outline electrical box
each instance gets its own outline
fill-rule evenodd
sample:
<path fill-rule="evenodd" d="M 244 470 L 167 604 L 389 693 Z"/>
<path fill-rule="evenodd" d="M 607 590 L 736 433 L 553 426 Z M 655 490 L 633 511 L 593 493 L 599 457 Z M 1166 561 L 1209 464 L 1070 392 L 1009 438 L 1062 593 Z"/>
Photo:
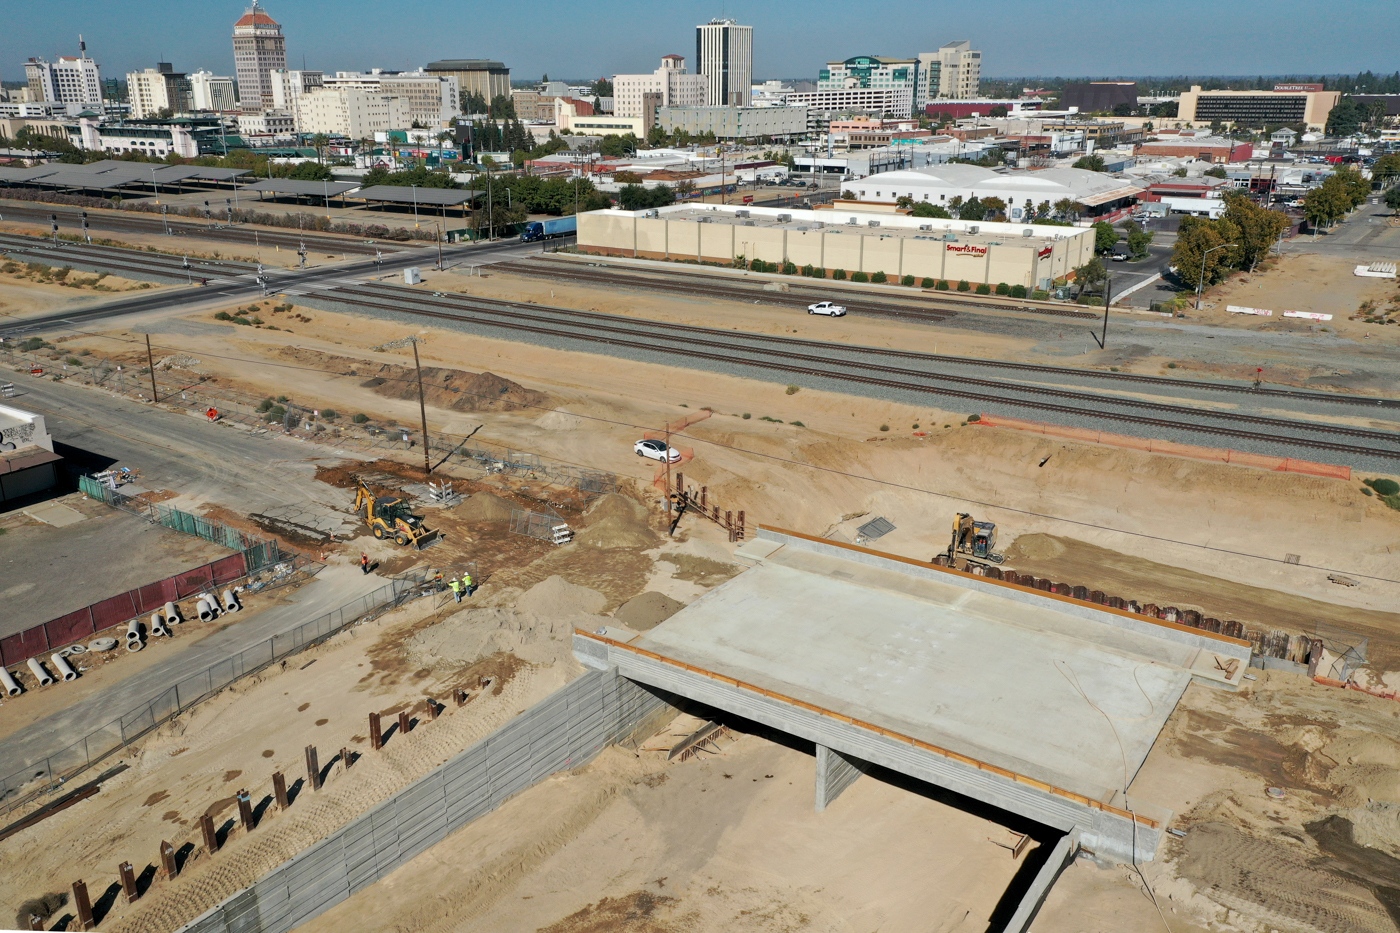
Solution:
<path fill-rule="evenodd" d="M 419 267 L 409 267 L 404 269 L 404 281 L 406 285 L 413 285 L 420 284 L 422 280 Z"/>

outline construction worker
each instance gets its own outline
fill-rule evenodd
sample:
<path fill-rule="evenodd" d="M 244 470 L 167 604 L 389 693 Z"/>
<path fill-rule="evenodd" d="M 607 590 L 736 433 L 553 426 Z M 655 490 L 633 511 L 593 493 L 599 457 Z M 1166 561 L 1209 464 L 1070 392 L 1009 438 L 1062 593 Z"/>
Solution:
<path fill-rule="evenodd" d="M 369 572 L 369 560 L 367 554 L 362 553 L 360 563 L 362 570 L 362 574 L 367 575 Z"/>
<path fill-rule="evenodd" d="M 474 593 L 475 585 L 470 571 L 467 571 L 463 574 L 461 582 L 466 591 L 466 595 L 469 597 Z"/>
<path fill-rule="evenodd" d="M 456 603 L 460 603 L 462 600 L 462 582 L 455 578 L 450 581 L 449 585 L 454 595 Z"/>

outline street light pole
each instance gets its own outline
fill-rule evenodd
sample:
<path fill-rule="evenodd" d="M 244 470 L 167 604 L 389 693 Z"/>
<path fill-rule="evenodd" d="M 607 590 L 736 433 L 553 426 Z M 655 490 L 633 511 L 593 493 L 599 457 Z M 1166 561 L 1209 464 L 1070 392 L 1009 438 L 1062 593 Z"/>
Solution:
<path fill-rule="evenodd" d="M 1201 308 L 1204 274 L 1206 262 L 1206 258 L 1210 252 L 1220 249 L 1236 246 L 1238 244 L 1229 243 L 1211 247 L 1203 252 L 1200 276 L 1198 280 L 1198 285 L 1196 306 L 1195 310 L 1199 311 Z"/>
<path fill-rule="evenodd" d="M 419 226 L 417 205 L 416 198 L 416 189 L 417 185 L 411 185 L 413 193 L 413 200 L 415 223 L 415 229 Z"/>

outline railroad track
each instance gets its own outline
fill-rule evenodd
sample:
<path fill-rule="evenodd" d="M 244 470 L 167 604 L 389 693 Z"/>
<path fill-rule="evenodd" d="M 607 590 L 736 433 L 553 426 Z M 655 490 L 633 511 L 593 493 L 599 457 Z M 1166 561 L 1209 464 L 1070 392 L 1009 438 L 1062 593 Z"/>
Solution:
<path fill-rule="evenodd" d="M 244 246 L 277 246 L 295 251 L 304 239 L 308 250 L 327 253 L 372 256 L 379 250 L 385 253 L 421 248 L 396 241 L 371 242 L 353 238 L 273 228 L 242 226 L 230 227 L 196 223 L 171 217 L 167 220 L 172 235 L 229 242 Z M 158 214 L 141 215 L 134 212 L 105 209 L 87 210 L 90 230 L 95 231 L 164 235 L 166 221 Z M 60 227 L 81 228 L 80 209 L 47 204 L 37 207 L 22 206 L 11 203 L 0 209 L 5 219 L 47 225 L 51 214 L 57 215 Z"/>
<path fill-rule="evenodd" d="M 0 233 L 0 254 L 17 257 L 31 257 L 24 261 L 39 261 L 51 266 L 80 264 L 115 272 L 131 272 L 146 275 L 158 275 L 177 279 L 186 278 L 185 257 L 161 253 L 153 253 L 116 247 L 88 245 L 60 239 L 57 249 L 51 240 L 19 235 Z M 246 275 L 254 272 L 256 268 L 245 263 L 189 257 L 189 275 L 197 277 Z"/>
<path fill-rule="evenodd" d="M 939 296 L 917 306 L 909 303 L 909 299 L 893 296 L 887 299 L 875 299 L 845 290 L 813 288 L 798 282 L 796 291 L 786 293 L 761 291 L 758 287 L 727 283 L 715 276 L 659 269 L 656 276 L 666 276 L 670 281 L 642 273 L 585 266 L 576 263 L 534 259 L 496 264 L 497 270 L 529 276 L 544 277 L 592 284 L 617 285 L 731 300 L 753 301 L 803 309 L 813 300 L 838 300 L 853 314 L 942 322 L 954 317 L 960 311 L 1008 311 L 1097 321 L 1100 315 L 1067 309 L 1038 308 L 1009 302 L 993 303 L 967 301 Z"/>
<path fill-rule="evenodd" d="M 422 295 L 394 287 L 371 284 L 322 292 L 319 298 L 363 309 L 459 322 L 569 340 L 812 377 L 843 383 L 855 383 L 907 392 L 926 393 L 984 404 L 993 401 L 1093 422 L 1114 421 L 1238 439 L 1274 446 L 1297 446 L 1358 456 L 1400 460 L 1400 434 L 1343 425 L 1313 423 L 1236 412 L 1208 411 L 1173 404 L 1107 396 L 1067 389 L 894 367 L 887 364 L 837 358 L 832 351 L 847 349 L 833 345 L 669 324 L 515 302 L 466 300 Z M 742 343 L 753 336 L 759 342 L 798 345 L 774 349 Z M 826 349 L 824 354 L 804 352 L 813 347 Z"/>

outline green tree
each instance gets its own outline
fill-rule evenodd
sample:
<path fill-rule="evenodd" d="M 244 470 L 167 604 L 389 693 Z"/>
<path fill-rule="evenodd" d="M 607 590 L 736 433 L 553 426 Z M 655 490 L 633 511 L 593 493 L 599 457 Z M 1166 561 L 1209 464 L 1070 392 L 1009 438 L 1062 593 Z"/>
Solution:
<path fill-rule="evenodd" d="M 996 105 L 991 108 L 988 115 L 994 118 L 1001 118 L 1009 116 L 1009 109 L 1003 105 Z"/>
<path fill-rule="evenodd" d="M 1172 175 L 1175 177 L 1179 177 L 1184 178 L 1188 176 L 1187 170 L 1183 167 L 1173 170 Z"/>
<path fill-rule="evenodd" d="M 1073 163 L 1072 168 L 1101 172 L 1105 170 L 1105 162 L 1101 155 L 1091 154 L 1080 158 Z"/>
<path fill-rule="evenodd" d="M 1099 258 L 1092 258 L 1089 262 L 1074 270 L 1075 280 L 1078 285 L 1080 294 L 1093 291 L 1108 280 L 1108 271 Z"/>
<path fill-rule="evenodd" d="M 618 192 L 619 205 L 626 210 L 634 211 L 664 206 L 674 202 L 675 198 L 673 189 L 663 184 L 652 188 L 646 188 L 639 184 L 626 184 Z"/>
<path fill-rule="evenodd" d="M 984 207 L 994 219 L 1005 220 L 1005 213 L 1007 208 L 1007 204 L 1003 199 L 996 197 L 988 197 L 982 201 Z"/>
<path fill-rule="evenodd" d="M 1100 221 L 1093 224 L 1093 228 L 1095 232 L 1095 252 L 1102 254 L 1109 252 L 1119 240 L 1119 234 L 1112 224 L 1104 221 Z"/>
<path fill-rule="evenodd" d="M 927 202 L 919 202 L 914 204 L 912 211 L 912 216 L 923 218 L 933 218 L 950 219 L 951 215 L 947 210 L 938 205 Z"/>
<path fill-rule="evenodd" d="M 959 219 L 980 221 L 984 219 L 988 209 L 983 204 L 975 195 L 970 199 L 958 207 L 958 213 Z"/>
<path fill-rule="evenodd" d="M 1193 287 L 1200 283 L 1208 285 L 1222 281 L 1236 265 L 1238 230 L 1233 223 L 1223 218 L 1216 220 L 1187 216 L 1182 219 L 1173 253 L 1172 262 L 1181 280 Z"/>
<path fill-rule="evenodd" d="M 1259 260 L 1265 256 L 1289 225 L 1288 217 L 1281 212 L 1268 210 L 1260 206 L 1242 193 L 1226 195 L 1227 208 L 1223 219 L 1234 225 L 1238 232 L 1237 242 L 1240 248 L 1231 252 L 1231 258 L 1238 267 L 1253 271 Z"/>
<path fill-rule="evenodd" d="M 1400 175 L 1400 154 L 1389 153 L 1378 158 L 1371 168 L 1372 179 L 1384 186 L 1395 182 Z"/>
<path fill-rule="evenodd" d="M 1204 176 L 1213 177 L 1221 179 L 1226 179 L 1228 174 L 1224 166 L 1216 165 L 1205 171 Z"/>
<path fill-rule="evenodd" d="M 1055 212 L 1063 217 L 1074 217 L 1078 215 L 1080 211 L 1080 207 L 1077 201 L 1067 197 L 1056 201 L 1053 206 Z"/>
<path fill-rule="evenodd" d="M 1333 136 L 1350 136 L 1361 132 L 1363 124 L 1369 121 L 1370 115 L 1365 105 L 1351 97 L 1347 96 L 1342 98 L 1330 111 L 1326 126 L 1326 134 Z"/>
<path fill-rule="evenodd" d="M 311 137 L 311 143 L 317 153 L 318 162 L 324 163 L 324 150 L 329 145 L 330 139 L 328 135 L 323 133 L 317 133 Z"/>
<path fill-rule="evenodd" d="M 1148 248 L 1153 238 L 1154 234 L 1150 231 L 1145 230 L 1140 224 L 1130 221 L 1127 225 L 1127 244 L 1130 257 L 1135 260 L 1140 260 L 1148 256 Z"/>
<path fill-rule="evenodd" d="M 1386 190 L 1384 198 L 1386 204 L 1393 212 L 1400 213 L 1400 186 L 1393 186 Z"/>
<path fill-rule="evenodd" d="M 595 97 L 612 97 L 614 94 L 614 88 L 613 83 L 605 78 L 600 78 L 591 84 L 590 94 Z"/>

